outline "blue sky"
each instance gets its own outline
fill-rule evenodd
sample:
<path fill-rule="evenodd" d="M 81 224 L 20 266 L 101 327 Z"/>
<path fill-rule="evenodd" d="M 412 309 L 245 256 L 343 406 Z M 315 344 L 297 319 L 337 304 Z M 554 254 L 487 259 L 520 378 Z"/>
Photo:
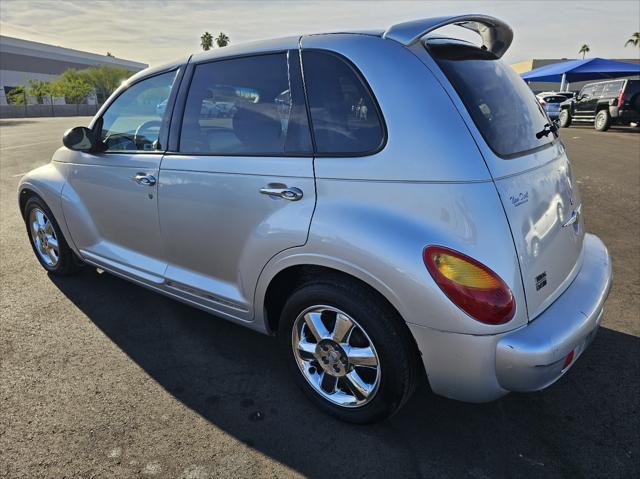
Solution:
<path fill-rule="evenodd" d="M 515 33 L 514 44 L 504 57 L 510 63 L 530 58 L 576 58 L 579 47 L 586 42 L 591 48 L 590 56 L 617 58 L 632 58 L 640 56 L 640 49 L 624 48 L 625 40 L 634 32 L 640 30 L 640 1 L 583 0 L 578 2 L 553 0 L 524 1 L 294 1 L 148 0 L 144 1 L 2 0 L 0 4 L 0 34 L 100 53 L 111 52 L 118 57 L 155 64 L 178 58 L 199 50 L 199 37 L 206 29 L 214 34 L 222 30 L 237 42 L 295 34 L 350 29 L 383 28 L 394 22 L 415 18 L 465 13 L 485 13 L 501 18 L 511 25 Z"/>

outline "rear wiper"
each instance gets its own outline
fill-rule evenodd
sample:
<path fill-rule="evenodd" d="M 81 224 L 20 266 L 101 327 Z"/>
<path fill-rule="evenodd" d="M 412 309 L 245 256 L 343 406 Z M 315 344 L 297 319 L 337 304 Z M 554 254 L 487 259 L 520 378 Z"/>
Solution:
<path fill-rule="evenodd" d="M 557 124 L 553 122 L 550 124 L 548 123 L 544 125 L 543 129 L 535 134 L 537 139 L 541 139 L 543 136 L 547 137 L 551 132 L 555 133 L 559 128 Z"/>

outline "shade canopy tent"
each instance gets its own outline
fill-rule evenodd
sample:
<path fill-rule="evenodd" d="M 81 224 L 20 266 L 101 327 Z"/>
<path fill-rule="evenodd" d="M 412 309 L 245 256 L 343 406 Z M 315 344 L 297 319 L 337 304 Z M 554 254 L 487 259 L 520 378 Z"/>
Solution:
<path fill-rule="evenodd" d="M 551 82 L 561 82 L 561 91 L 565 90 L 568 82 L 583 81 L 613 78 L 635 75 L 640 75 L 640 64 L 635 64 L 599 58 L 598 57 L 580 60 L 572 60 L 543 66 L 522 74 L 522 78 L 526 81 Z"/>

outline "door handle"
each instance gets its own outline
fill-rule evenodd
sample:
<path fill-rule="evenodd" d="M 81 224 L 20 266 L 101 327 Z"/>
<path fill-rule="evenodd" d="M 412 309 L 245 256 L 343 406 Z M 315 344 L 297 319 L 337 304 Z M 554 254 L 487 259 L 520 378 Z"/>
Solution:
<path fill-rule="evenodd" d="M 282 198 L 291 201 L 296 201 L 300 200 L 303 196 L 303 191 L 296 187 L 272 188 L 270 187 L 260 188 L 260 193 L 269 196 Z"/>
<path fill-rule="evenodd" d="M 156 179 L 153 175 L 144 173 L 137 173 L 132 179 L 138 183 L 139 184 L 147 186 L 154 186 L 156 183 Z"/>

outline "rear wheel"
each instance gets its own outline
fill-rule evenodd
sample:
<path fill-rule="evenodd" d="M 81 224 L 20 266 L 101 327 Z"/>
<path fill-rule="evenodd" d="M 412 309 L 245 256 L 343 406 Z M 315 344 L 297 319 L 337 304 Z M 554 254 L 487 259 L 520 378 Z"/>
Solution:
<path fill-rule="evenodd" d="M 565 128 L 570 126 L 572 121 L 569 111 L 566 109 L 562 109 L 559 115 L 559 123 L 560 127 Z"/>
<path fill-rule="evenodd" d="M 611 118 L 609 112 L 606 110 L 600 110 L 596 115 L 594 123 L 594 128 L 598 131 L 604 131 L 608 130 L 611 124 Z"/>
<path fill-rule="evenodd" d="M 393 414 L 403 405 L 413 392 L 418 368 L 417 358 L 406 326 L 396 312 L 377 296 L 360 285 L 342 281 L 309 283 L 295 291 L 286 302 L 282 313 L 279 331 L 281 347 L 297 384 L 319 408 L 340 419 L 355 423 L 367 423 L 381 420 Z"/>
<path fill-rule="evenodd" d="M 32 197 L 27 201 L 24 211 L 24 217 L 29 238 L 34 252 L 41 265 L 50 273 L 56 275 L 68 275 L 77 271 L 82 264 L 69 247 L 62 234 L 58 224 L 46 204 L 39 197 Z"/>

